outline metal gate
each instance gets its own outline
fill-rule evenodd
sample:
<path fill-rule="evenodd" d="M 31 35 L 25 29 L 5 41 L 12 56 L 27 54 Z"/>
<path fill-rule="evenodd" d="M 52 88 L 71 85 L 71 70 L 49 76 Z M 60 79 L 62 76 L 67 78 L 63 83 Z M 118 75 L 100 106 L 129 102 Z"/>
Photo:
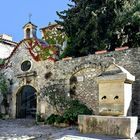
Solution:
<path fill-rule="evenodd" d="M 36 100 L 36 96 L 35 92 L 36 92 L 35 88 L 31 87 L 33 86 L 25 85 L 27 86 L 23 86 L 18 92 L 16 98 L 16 118 L 35 118 L 36 114 L 36 104 L 37 106 Z"/>

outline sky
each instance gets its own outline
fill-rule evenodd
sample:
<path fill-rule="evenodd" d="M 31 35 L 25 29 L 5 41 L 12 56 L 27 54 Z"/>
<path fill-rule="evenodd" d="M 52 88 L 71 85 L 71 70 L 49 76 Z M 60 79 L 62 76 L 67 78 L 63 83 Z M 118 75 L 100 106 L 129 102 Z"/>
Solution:
<path fill-rule="evenodd" d="M 59 18 L 56 13 L 56 11 L 62 11 L 68 9 L 67 3 L 68 5 L 69 1 L 70 0 L 2 0 L 0 4 L 1 5 L 0 10 L 0 34 L 7 34 L 12 36 L 14 41 L 20 42 L 23 38 L 23 30 L 22 28 L 25 24 L 29 22 L 29 14 L 32 14 L 31 21 L 34 24 L 38 26 L 38 30 L 37 35 L 39 39 L 41 36 L 41 34 L 39 30 L 41 28 L 48 25 L 49 22 L 54 22 L 54 20 L 59 19 Z"/>

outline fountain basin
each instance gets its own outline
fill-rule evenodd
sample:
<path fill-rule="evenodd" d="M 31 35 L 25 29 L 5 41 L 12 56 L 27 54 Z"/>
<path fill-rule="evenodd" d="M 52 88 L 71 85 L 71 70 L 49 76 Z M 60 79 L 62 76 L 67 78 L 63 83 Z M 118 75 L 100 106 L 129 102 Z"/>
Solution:
<path fill-rule="evenodd" d="M 112 116 L 104 116 L 86 115 L 79 115 L 78 118 L 79 129 L 81 133 L 98 134 L 103 135 L 107 135 L 116 137 L 121 138 L 133 138 L 135 135 L 137 129 L 137 125 L 138 119 L 137 117 L 116 116 L 118 117 Z"/>

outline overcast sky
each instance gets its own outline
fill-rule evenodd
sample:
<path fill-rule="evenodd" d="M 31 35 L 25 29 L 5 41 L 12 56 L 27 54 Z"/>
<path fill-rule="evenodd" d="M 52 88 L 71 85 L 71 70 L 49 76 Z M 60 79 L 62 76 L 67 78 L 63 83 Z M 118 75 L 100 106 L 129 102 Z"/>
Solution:
<path fill-rule="evenodd" d="M 56 11 L 62 11 L 69 8 L 68 7 L 67 5 L 69 2 L 69 0 L 2 0 L 0 4 L 1 5 L 0 10 L 0 34 L 4 34 L 3 33 L 13 36 L 13 41 L 19 41 L 23 39 L 23 32 L 22 28 L 29 20 L 29 13 L 33 14 L 32 15 L 31 22 L 38 26 L 38 37 L 40 37 L 41 33 L 40 35 L 39 28 L 49 25 L 47 24 L 50 22 L 54 22 L 55 19 L 58 19 L 58 16 L 56 15 Z"/>

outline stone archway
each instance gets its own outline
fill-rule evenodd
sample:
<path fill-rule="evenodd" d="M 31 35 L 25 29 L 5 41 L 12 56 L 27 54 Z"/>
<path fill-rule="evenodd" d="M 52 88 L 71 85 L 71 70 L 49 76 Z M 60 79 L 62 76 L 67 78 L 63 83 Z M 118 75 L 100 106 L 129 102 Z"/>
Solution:
<path fill-rule="evenodd" d="M 69 79 L 70 91 L 70 97 L 77 99 L 81 101 L 94 111 L 94 113 L 98 114 L 98 88 L 97 79 L 96 81 L 97 76 L 101 74 L 102 72 L 102 68 L 101 70 L 100 66 L 96 66 L 98 67 L 89 67 L 78 69 L 77 68 L 77 72 L 73 73 Z"/>
<path fill-rule="evenodd" d="M 24 85 L 26 86 L 22 86 L 18 91 L 16 95 L 16 118 L 35 118 L 36 116 L 37 101 L 36 92 L 37 92 L 35 88 L 29 85 Z"/>

